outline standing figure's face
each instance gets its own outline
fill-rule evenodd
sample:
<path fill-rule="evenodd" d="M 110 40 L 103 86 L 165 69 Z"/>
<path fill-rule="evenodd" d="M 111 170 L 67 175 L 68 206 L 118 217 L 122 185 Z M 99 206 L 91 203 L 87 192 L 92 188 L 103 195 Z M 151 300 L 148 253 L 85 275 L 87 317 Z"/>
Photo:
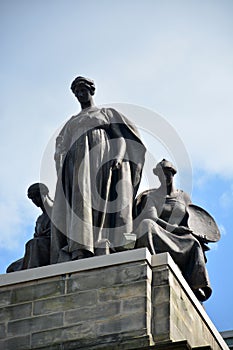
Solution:
<path fill-rule="evenodd" d="M 75 89 L 75 95 L 80 103 L 85 103 L 89 102 L 92 98 L 92 95 L 90 89 L 83 83 L 82 85 L 80 82 Z"/>

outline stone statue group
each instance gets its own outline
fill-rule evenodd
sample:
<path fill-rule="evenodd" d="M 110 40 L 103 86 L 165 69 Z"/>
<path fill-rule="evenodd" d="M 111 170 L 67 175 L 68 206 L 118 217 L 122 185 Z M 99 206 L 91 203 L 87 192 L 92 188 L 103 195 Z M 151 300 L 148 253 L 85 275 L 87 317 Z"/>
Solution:
<path fill-rule="evenodd" d="M 122 114 L 111 108 L 98 108 L 94 105 L 93 96 L 95 92 L 95 85 L 92 80 L 79 76 L 72 82 L 71 89 L 81 105 L 81 112 L 70 118 L 61 131 L 56 140 L 55 161 L 57 173 L 56 191 L 54 200 L 50 199 L 48 187 L 41 183 L 32 184 L 28 189 L 28 198 L 43 211 L 36 221 L 34 237 L 26 243 L 24 257 L 14 262 L 7 268 L 7 272 L 11 272 L 74 260 L 115 253 L 127 249 L 125 246 L 126 234 L 136 234 L 134 249 L 147 247 L 152 255 L 168 251 L 179 267 L 184 277 L 199 300 L 204 301 L 210 297 L 211 291 L 207 270 L 205 252 L 208 248 L 207 243 L 217 241 L 221 236 L 213 218 L 203 209 L 192 204 L 188 194 L 176 188 L 173 180 L 177 170 L 171 162 L 165 159 L 159 162 L 152 171 L 160 180 L 160 187 L 148 190 L 136 196 L 140 184 L 146 150 L 136 126 Z"/>

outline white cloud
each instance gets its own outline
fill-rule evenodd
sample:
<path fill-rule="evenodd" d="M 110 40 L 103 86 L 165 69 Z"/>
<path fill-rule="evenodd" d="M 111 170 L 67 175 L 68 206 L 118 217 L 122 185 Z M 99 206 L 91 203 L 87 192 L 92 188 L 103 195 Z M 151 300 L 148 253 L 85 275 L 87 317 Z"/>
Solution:
<path fill-rule="evenodd" d="M 219 224 L 221 225 L 218 225 L 221 235 L 224 236 L 227 234 L 227 231 L 224 225 L 223 224 Z"/>
<path fill-rule="evenodd" d="M 229 191 L 227 192 L 222 193 L 221 197 L 220 195 L 219 203 L 221 208 L 226 211 L 232 211 L 233 205 L 233 186 L 232 184 L 230 188 L 229 186 Z"/>

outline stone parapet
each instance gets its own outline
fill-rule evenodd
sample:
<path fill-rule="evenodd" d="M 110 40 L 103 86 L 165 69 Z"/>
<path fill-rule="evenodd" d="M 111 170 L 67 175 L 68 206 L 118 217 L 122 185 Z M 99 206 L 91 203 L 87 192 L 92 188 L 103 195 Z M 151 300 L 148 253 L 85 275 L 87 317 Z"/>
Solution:
<path fill-rule="evenodd" d="M 54 350 L 103 349 L 108 350 L 145 349 L 199 349 L 228 350 L 227 346 L 187 284 L 176 265 L 167 253 L 151 256 L 146 248 L 96 257 L 6 274 L 0 276 L 0 349 L 9 350 L 20 350 L 35 349 Z"/>

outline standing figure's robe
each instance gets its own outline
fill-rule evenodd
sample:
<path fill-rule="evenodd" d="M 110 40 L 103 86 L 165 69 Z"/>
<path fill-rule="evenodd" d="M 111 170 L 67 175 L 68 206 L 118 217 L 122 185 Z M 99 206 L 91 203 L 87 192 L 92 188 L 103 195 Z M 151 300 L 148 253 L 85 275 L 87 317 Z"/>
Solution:
<path fill-rule="evenodd" d="M 102 239 L 107 239 L 116 251 L 121 246 L 123 233 L 132 232 L 133 228 L 132 206 L 140 183 L 142 169 L 144 164 L 145 148 L 134 125 L 120 113 L 113 109 L 105 108 L 90 107 L 81 111 L 78 115 L 74 116 L 66 123 L 58 137 L 55 158 L 58 162 L 58 177 L 54 202 L 52 220 L 51 263 L 55 263 L 72 259 L 72 252 L 81 249 L 94 254 L 96 242 Z M 120 169 L 113 168 L 113 160 L 118 158 L 119 144 L 123 138 L 126 145 L 126 149 Z"/>

